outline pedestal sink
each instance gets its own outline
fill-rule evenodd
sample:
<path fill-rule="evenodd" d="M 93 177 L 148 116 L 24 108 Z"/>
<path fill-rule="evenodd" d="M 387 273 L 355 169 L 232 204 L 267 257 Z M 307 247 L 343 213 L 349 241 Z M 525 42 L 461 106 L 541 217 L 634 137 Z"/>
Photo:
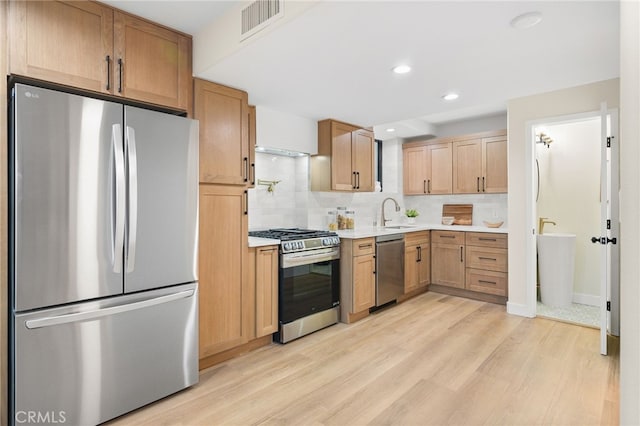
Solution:
<path fill-rule="evenodd" d="M 542 303 L 548 306 L 559 307 L 566 307 L 571 305 L 573 293 L 576 235 L 563 233 L 550 233 L 537 236 L 538 269 L 541 298 Z"/>

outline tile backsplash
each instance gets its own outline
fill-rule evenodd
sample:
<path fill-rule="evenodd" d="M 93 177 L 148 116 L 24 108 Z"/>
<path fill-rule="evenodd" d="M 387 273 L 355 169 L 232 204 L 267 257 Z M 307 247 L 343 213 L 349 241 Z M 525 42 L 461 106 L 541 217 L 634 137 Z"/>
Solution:
<path fill-rule="evenodd" d="M 385 213 L 387 218 L 397 222 L 405 222 L 404 211 L 407 207 L 419 210 L 420 215 L 415 222 L 420 223 L 440 223 L 443 204 L 473 204 L 473 225 L 483 225 L 483 220 L 496 221 L 507 221 L 507 194 L 452 195 L 430 196 L 403 196 L 402 191 L 402 149 L 401 140 L 388 140 L 383 142 L 383 192 L 352 193 L 330 192 L 310 192 L 309 157 L 286 157 L 256 152 L 256 183 L 259 179 L 280 181 L 274 188 L 274 192 L 268 192 L 266 185 L 258 185 L 249 191 L 249 229 L 261 229 L 281 227 L 305 227 L 323 230 L 327 225 L 327 212 L 343 205 L 355 211 L 355 227 L 372 226 L 375 222 L 380 224 L 381 204 L 386 197 L 393 197 L 401 205 L 401 211 L 396 213 L 391 202 L 387 203 Z"/>

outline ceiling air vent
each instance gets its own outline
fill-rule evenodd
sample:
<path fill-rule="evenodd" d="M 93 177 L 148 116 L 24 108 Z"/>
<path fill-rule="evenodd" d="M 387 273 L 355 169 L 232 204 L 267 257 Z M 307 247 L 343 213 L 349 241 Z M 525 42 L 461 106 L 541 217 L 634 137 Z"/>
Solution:
<path fill-rule="evenodd" d="M 246 39 L 269 25 L 274 21 L 280 18 L 284 13 L 284 0 L 256 0 L 241 11 L 241 41 Z"/>

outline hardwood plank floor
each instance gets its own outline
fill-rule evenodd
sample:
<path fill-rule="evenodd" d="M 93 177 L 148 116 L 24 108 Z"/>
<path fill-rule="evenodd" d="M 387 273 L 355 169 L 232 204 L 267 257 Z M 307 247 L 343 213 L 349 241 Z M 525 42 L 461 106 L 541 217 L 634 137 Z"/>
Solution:
<path fill-rule="evenodd" d="M 110 422 L 110 426 L 133 425 L 402 425 L 591 425 L 619 423 L 619 345 L 617 339 L 610 339 L 611 356 L 599 356 L 599 331 L 592 329 L 544 319 L 530 319 L 508 315 L 502 306 L 428 292 L 350 325 L 339 324 L 284 345 L 274 344 L 202 371 L 198 385 Z"/>

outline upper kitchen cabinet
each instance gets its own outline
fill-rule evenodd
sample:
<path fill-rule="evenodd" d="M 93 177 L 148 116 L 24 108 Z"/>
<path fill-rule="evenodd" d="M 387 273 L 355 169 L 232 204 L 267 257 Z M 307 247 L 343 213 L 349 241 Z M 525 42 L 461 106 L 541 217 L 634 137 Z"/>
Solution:
<path fill-rule="evenodd" d="M 191 37 L 121 12 L 99 3 L 86 1 L 11 1 L 10 6 L 10 73 L 97 92 L 119 96 L 181 110 L 189 110 L 191 103 Z"/>
<path fill-rule="evenodd" d="M 127 14 L 116 11 L 114 15 L 114 53 L 115 57 L 114 94 L 141 101 L 187 110 L 191 103 L 192 66 L 191 55 L 191 38 Z"/>
<path fill-rule="evenodd" d="M 311 191 L 333 191 L 374 192 L 374 146 L 375 142 L 373 132 L 345 123 L 333 120 L 318 121 L 318 155 L 311 156 Z"/>
<path fill-rule="evenodd" d="M 248 186 L 250 182 L 251 167 L 250 152 L 255 147 L 250 147 L 248 94 L 246 92 L 196 78 L 194 84 L 195 109 L 194 116 L 200 123 L 200 182 Z"/>
<path fill-rule="evenodd" d="M 507 192 L 507 141 L 506 130 L 456 137 L 453 143 L 453 192 L 462 194 L 479 193 L 496 193 Z"/>
<path fill-rule="evenodd" d="M 419 141 L 407 143 L 403 145 L 403 183 L 405 195 L 432 194 L 452 194 L 452 143 L 447 139 L 437 139 L 424 142 Z"/>
<path fill-rule="evenodd" d="M 9 7 L 10 73 L 39 79 L 104 93 L 113 93 L 112 65 L 113 59 L 113 9 L 95 2 L 83 1 L 11 1 Z"/>

